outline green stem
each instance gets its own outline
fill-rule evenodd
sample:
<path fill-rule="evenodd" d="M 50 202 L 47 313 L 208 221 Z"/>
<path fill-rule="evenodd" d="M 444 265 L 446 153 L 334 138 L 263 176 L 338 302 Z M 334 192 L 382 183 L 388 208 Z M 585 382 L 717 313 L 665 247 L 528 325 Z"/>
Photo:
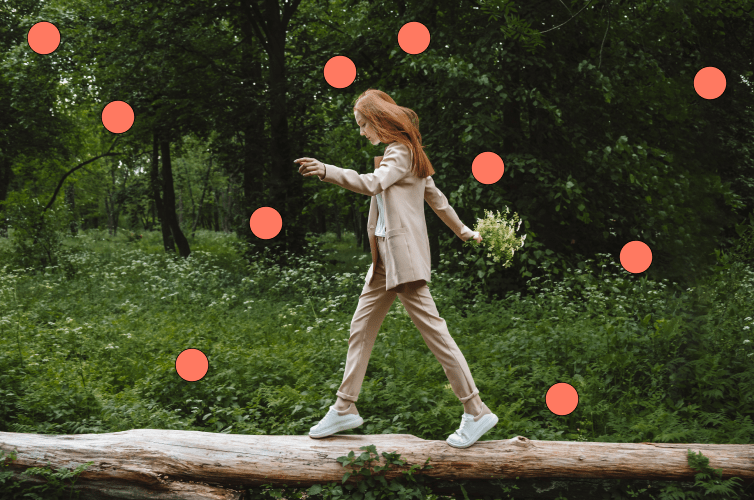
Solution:
<path fill-rule="evenodd" d="M 82 345 L 79 350 L 79 354 L 80 374 L 82 379 L 82 383 L 84 387 L 84 390 L 87 391 L 86 383 L 84 378 L 82 358 L 83 354 L 81 350 Z"/>
<path fill-rule="evenodd" d="M 406 365 L 405 348 L 404 335 L 405 331 L 401 330 L 401 346 L 403 363 L 402 370 L 402 375 L 405 374 Z"/>
<path fill-rule="evenodd" d="M 16 331 L 17 343 L 17 347 L 19 355 L 19 360 L 21 367 L 25 370 L 26 368 L 23 359 L 21 347 L 20 342 L 20 324 L 18 320 L 18 309 L 17 290 L 14 284 L 14 297 L 16 305 L 17 319 L 17 327 Z"/>

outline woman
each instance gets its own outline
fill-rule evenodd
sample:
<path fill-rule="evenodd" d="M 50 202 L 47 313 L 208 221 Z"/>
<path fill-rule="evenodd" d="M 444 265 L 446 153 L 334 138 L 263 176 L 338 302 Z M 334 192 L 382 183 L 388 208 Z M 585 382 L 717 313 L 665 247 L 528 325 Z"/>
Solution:
<path fill-rule="evenodd" d="M 316 174 L 321 181 L 330 182 L 355 192 L 371 196 L 368 230 L 372 256 L 372 261 L 351 325 L 349 345 L 343 381 L 337 393 L 337 400 L 323 419 L 309 431 L 310 437 L 321 438 L 364 424 L 355 406 L 378 330 L 397 295 L 430 349 L 442 365 L 455 394 L 465 407 L 460 428 L 446 440 L 452 447 L 468 448 L 498 422 L 498 418 L 482 403 L 464 356 L 450 335 L 445 322 L 439 315 L 426 283 L 431 280 L 430 251 L 424 214 L 424 200 L 428 203 L 442 220 L 464 241 L 473 238 L 481 242 L 481 236 L 464 225 L 432 180 L 433 168 L 424 152 L 418 127 L 418 117 L 414 111 L 397 105 L 386 93 L 370 88 L 358 97 L 354 105 L 354 116 L 362 134 L 373 144 L 387 143 L 384 156 L 375 158 L 375 172 L 361 175 L 354 171 L 323 163 L 313 158 L 301 158 L 294 161 L 300 164 L 299 171 L 305 178 Z"/>

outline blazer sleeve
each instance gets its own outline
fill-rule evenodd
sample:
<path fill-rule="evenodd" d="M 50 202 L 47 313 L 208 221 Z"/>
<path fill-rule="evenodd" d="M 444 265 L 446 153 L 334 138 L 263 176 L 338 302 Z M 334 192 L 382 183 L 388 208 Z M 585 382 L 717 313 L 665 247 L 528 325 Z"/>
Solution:
<path fill-rule="evenodd" d="M 433 210 L 450 229 L 462 240 L 466 241 L 473 237 L 474 232 L 463 223 L 457 215 L 455 211 L 449 204 L 447 199 L 441 191 L 436 187 L 432 178 L 428 175 L 425 187 L 424 198 Z"/>
<path fill-rule="evenodd" d="M 410 165 L 411 157 L 408 147 L 399 143 L 393 143 L 387 147 L 379 168 L 372 173 L 360 174 L 354 170 L 340 168 L 333 165 L 325 164 L 325 176 L 318 178 L 322 181 L 329 182 L 360 194 L 373 196 L 383 191 L 406 176 L 410 174 Z"/>

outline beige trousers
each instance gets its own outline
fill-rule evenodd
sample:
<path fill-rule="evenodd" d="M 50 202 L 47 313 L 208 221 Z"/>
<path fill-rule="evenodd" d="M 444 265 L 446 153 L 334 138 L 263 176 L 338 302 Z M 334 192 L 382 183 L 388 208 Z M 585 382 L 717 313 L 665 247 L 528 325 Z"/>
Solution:
<path fill-rule="evenodd" d="M 463 404 L 479 393 L 475 385 L 467 363 L 462 353 L 449 333 L 445 320 L 440 317 L 427 285 L 400 293 L 393 291 L 386 291 L 386 278 L 382 258 L 378 256 L 377 262 L 372 283 L 365 285 L 359 298 L 359 302 L 351 323 L 349 346 L 343 380 L 336 394 L 344 399 L 356 402 L 358 398 L 371 354 L 379 329 L 397 295 L 408 314 L 419 330 L 427 346 L 441 364 L 455 394 Z M 377 237 L 378 253 L 383 254 L 385 247 L 385 237 Z"/>

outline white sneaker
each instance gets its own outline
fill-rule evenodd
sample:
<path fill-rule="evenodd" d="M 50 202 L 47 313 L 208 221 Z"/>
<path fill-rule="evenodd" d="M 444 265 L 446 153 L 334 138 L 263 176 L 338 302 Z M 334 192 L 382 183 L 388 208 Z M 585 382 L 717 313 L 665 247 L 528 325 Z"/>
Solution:
<path fill-rule="evenodd" d="M 330 407 L 329 411 L 321 421 L 310 429 L 309 436 L 313 438 L 323 438 L 342 431 L 355 428 L 361 426 L 364 421 L 359 415 L 355 407 L 352 402 L 348 409 L 339 412 L 334 407 L 334 405 Z"/>
<path fill-rule="evenodd" d="M 472 445 L 488 431 L 498 423 L 498 417 L 487 408 L 486 404 L 483 403 L 483 409 L 481 413 L 475 417 L 472 415 L 464 412 L 460 428 L 450 435 L 446 440 L 448 444 L 456 448 L 467 448 Z"/>

